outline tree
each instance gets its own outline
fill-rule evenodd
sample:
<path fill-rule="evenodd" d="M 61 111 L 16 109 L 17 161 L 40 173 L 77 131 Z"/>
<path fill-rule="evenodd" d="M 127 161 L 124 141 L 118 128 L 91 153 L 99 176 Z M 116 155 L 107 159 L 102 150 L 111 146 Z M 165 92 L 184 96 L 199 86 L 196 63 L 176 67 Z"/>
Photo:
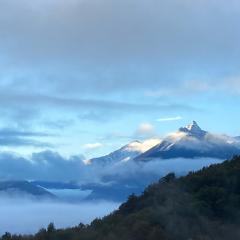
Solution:
<path fill-rule="evenodd" d="M 175 173 L 170 173 L 168 174 L 164 177 L 162 179 L 163 181 L 168 183 L 172 181 L 176 178 Z"/>
<path fill-rule="evenodd" d="M 56 231 L 54 224 L 55 223 L 50 223 L 47 228 L 47 231 L 48 233 L 52 233 Z"/>
<path fill-rule="evenodd" d="M 2 236 L 2 240 L 11 240 L 12 238 L 11 234 L 8 232 L 7 232 Z"/>

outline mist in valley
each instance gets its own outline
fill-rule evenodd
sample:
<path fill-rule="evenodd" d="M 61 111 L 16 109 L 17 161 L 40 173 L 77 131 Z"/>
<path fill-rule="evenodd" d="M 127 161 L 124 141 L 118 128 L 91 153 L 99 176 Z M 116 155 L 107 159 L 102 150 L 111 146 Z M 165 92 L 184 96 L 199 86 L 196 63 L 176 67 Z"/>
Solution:
<path fill-rule="evenodd" d="M 41 228 L 46 228 L 49 223 L 53 222 L 57 228 L 62 228 L 71 227 L 79 224 L 80 223 L 88 224 L 89 223 L 96 218 L 102 217 L 108 214 L 119 207 L 119 203 L 107 201 L 93 201 L 74 203 L 70 203 L 55 201 L 40 201 L 23 197 L 25 198 L 17 198 L 1 197 L 0 202 L 0 236 L 6 232 L 27 234 L 37 232 Z"/>

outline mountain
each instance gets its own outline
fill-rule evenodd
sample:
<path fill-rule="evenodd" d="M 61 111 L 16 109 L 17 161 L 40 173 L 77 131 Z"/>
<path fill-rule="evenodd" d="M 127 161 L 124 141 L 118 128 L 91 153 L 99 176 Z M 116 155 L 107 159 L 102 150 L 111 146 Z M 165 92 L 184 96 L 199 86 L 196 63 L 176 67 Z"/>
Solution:
<path fill-rule="evenodd" d="M 170 173 L 155 183 L 146 188 L 140 196 L 130 195 L 127 201 L 120 206 L 118 210 L 107 216 L 102 219 L 96 219 L 89 225 L 80 224 L 75 227 L 64 229 L 55 229 L 53 224 L 49 224 L 48 229 L 42 229 L 35 235 L 12 236 L 8 233 L 3 236 L 1 240 L 32 240 L 47 239 L 52 240 L 56 239 L 61 240 L 69 239 L 94 240 L 163 240 L 185 240 L 189 239 L 200 240 L 231 240 L 240 239 L 240 223 L 239 219 L 240 213 L 240 157 L 234 157 L 232 160 L 210 166 L 199 171 L 189 173 L 186 177 L 176 178 L 174 174 Z"/>
<path fill-rule="evenodd" d="M 34 184 L 35 185 L 39 186 L 45 189 L 74 189 L 72 190 L 76 189 L 80 189 L 80 187 L 77 183 L 73 182 L 60 182 L 54 181 L 56 182 L 50 181 L 31 181 L 30 183 Z"/>
<path fill-rule="evenodd" d="M 91 159 L 87 161 L 84 162 L 87 164 L 98 164 L 104 166 L 106 165 L 120 163 L 129 161 L 133 159 L 137 156 L 145 152 L 152 147 L 161 142 L 160 141 L 159 139 L 150 139 L 143 142 L 138 141 L 134 141 L 109 154 L 101 157 Z"/>
<path fill-rule="evenodd" d="M 70 203 L 80 203 L 80 202 L 88 200 L 88 197 L 93 191 L 92 185 L 84 185 L 80 186 L 77 182 L 60 182 L 54 181 L 56 182 L 48 181 L 32 181 L 31 183 L 35 185 L 39 186 L 43 188 L 57 197 L 57 200 L 60 201 Z"/>
<path fill-rule="evenodd" d="M 4 196 L 14 197 L 18 197 L 18 196 L 22 197 L 23 195 L 26 196 L 41 198 L 49 198 L 53 199 L 56 198 L 55 195 L 54 195 L 43 188 L 39 186 L 34 184 L 27 181 L 1 181 L 0 184 L 0 194 Z"/>
<path fill-rule="evenodd" d="M 105 201 L 122 202 L 126 201 L 129 195 L 133 193 L 137 194 L 141 194 L 142 190 L 147 186 L 143 184 L 128 185 L 123 181 L 119 181 L 121 182 L 116 182 L 109 184 L 102 184 L 98 183 L 86 184 L 81 186 L 83 190 L 89 190 L 91 191 L 89 195 L 83 200 L 88 201 L 93 201 L 91 200 L 98 201 Z"/>
<path fill-rule="evenodd" d="M 185 127 L 181 127 L 177 132 L 171 134 L 164 139 L 163 139 L 161 143 L 155 146 L 144 153 L 136 157 L 134 160 L 139 161 L 149 161 L 155 159 L 185 158 L 190 158 L 203 157 L 224 159 L 229 158 L 235 155 L 240 154 L 240 142 L 236 138 L 225 135 L 218 135 L 210 133 L 200 128 L 196 121 L 194 121 Z"/>

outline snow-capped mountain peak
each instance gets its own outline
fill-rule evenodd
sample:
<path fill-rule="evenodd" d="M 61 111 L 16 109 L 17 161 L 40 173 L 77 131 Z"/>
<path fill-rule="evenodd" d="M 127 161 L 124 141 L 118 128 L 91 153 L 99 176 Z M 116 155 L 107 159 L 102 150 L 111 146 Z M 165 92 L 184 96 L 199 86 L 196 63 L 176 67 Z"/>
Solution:
<path fill-rule="evenodd" d="M 178 130 L 181 132 L 183 132 L 189 135 L 192 135 L 196 137 L 201 137 L 205 136 L 207 132 L 201 129 L 197 123 L 198 122 L 194 121 L 190 124 L 189 123 L 186 127 L 182 127 Z"/>
<path fill-rule="evenodd" d="M 198 125 L 196 121 L 194 121 L 185 127 L 182 127 L 177 131 L 170 134 L 165 138 L 163 139 L 161 143 L 149 150 L 139 156 L 136 157 L 135 160 L 140 161 L 148 161 L 154 159 L 166 159 L 183 157 L 184 158 L 209 157 L 214 158 L 225 159 L 230 158 L 234 155 L 240 154 L 240 142 L 235 138 L 225 135 L 219 135 L 210 133 L 201 129 Z"/>
<path fill-rule="evenodd" d="M 198 122 L 194 121 L 192 123 L 187 125 L 186 128 L 190 131 L 197 130 L 201 130 L 201 129 L 197 123 Z"/>
<path fill-rule="evenodd" d="M 213 134 L 201 129 L 195 120 L 192 123 L 180 128 L 175 132 L 171 133 L 161 140 L 157 139 L 151 139 L 140 142 L 141 141 L 133 141 L 113 152 L 107 155 L 97 158 L 90 159 L 84 163 L 86 164 L 93 165 L 97 164 L 102 166 L 123 164 L 132 160 L 137 161 L 150 161 L 156 159 L 186 158 L 191 158 L 202 157 L 224 159 L 230 158 L 234 155 L 240 154 L 240 140 L 236 136 L 236 138 L 224 135 Z"/>

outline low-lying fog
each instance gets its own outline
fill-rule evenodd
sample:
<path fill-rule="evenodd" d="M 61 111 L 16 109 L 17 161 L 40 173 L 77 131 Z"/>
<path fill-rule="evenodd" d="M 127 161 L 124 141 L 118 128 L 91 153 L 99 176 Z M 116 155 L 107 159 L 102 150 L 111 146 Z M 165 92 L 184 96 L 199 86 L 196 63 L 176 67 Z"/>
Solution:
<path fill-rule="evenodd" d="M 100 201 L 78 202 L 91 193 L 91 190 L 57 189 L 46 189 L 66 202 L 55 201 L 41 202 L 27 199 L 22 197 L 20 198 L 7 198 L 0 195 L 0 235 L 7 231 L 14 233 L 24 233 L 24 234 L 37 232 L 40 228 L 45 227 L 51 222 L 54 222 L 56 228 L 71 227 L 80 223 L 89 223 L 94 219 L 98 217 L 102 217 L 117 209 L 120 203 L 107 201 Z M 170 172 L 174 172 L 179 176 L 187 174 L 188 171 L 194 171 L 200 169 L 204 166 L 221 162 L 222 160 L 209 158 L 187 159 L 178 158 L 180 159 L 172 159 L 164 161 L 152 161 L 140 164 L 131 161 L 125 164 L 119 164 L 103 168 L 97 165 L 98 166 L 80 168 L 78 171 L 82 170 L 85 179 L 91 179 L 97 181 L 103 178 L 107 179 L 110 181 L 118 181 L 123 184 L 136 180 L 134 183 L 144 182 L 148 185 L 148 182 L 157 181 L 157 180 Z M 59 180 L 62 180 L 61 176 L 65 173 L 63 168 L 58 173 Z M 4 173 L 1 169 L 0 173 Z M 49 173 L 53 171 L 45 171 Z M 26 179 L 28 175 L 26 174 Z"/>
<path fill-rule="evenodd" d="M 14 199 L 4 198 L 0 200 L 0 235 L 4 234 L 7 231 L 13 233 L 24 233 L 24 234 L 37 232 L 40 228 L 45 227 L 51 222 L 53 222 L 57 228 L 69 227 L 80 224 L 80 222 L 85 223 L 89 223 L 97 217 L 102 217 L 106 215 L 119 207 L 119 203 L 103 201 L 99 202 L 84 202 L 76 204 L 53 202 L 39 202 L 31 200 L 25 199 Z"/>

